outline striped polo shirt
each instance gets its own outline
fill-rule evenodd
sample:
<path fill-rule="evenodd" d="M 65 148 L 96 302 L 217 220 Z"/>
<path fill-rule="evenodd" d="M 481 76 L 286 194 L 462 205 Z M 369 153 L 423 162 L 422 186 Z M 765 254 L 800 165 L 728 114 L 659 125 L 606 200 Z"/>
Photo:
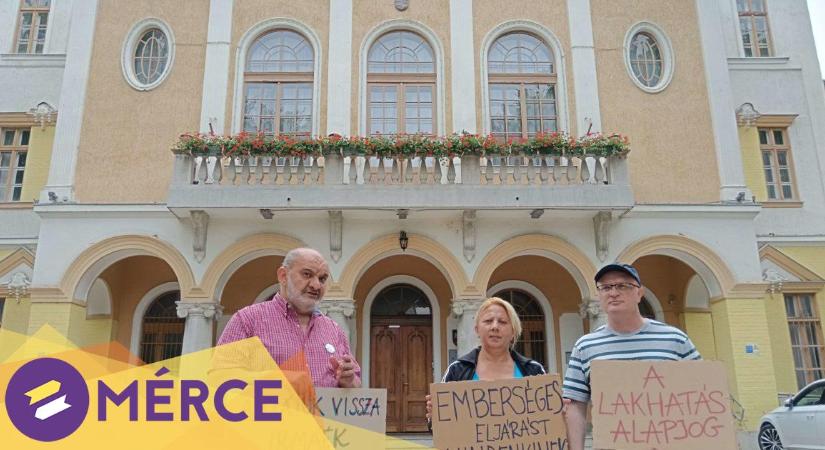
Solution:
<path fill-rule="evenodd" d="M 655 320 L 645 319 L 644 325 L 636 332 L 623 334 L 614 331 L 605 325 L 582 337 L 574 345 L 563 384 L 563 397 L 583 402 L 590 401 L 590 365 L 593 360 L 659 360 L 672 361 L 701 359 L 701 356 L 687 335 L 679 329 Z"/>

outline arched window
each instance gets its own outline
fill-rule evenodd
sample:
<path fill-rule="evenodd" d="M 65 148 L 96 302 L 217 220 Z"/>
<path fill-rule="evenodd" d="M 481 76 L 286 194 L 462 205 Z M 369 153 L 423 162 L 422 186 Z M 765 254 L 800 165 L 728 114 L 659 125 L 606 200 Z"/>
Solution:
<path fill-rule="evenodd" d="M 381 291 L 376 297 L 372 305 L 370 312 L 372 316 L 431 316 L 432 314 L 430 303 L 426 295 L 419 289 L 411 285 L 405 284 L 397 284 L 388 287 Z"/>
<path fill-rule="evenodd" d="M 523 355 L 533 359 L 545 366 L 546 366 L 546 357 L 545 318 L 542 309 L 537 300 L 527 293 L 523 291 L 515 289 L 507 289 L 497 293 L 494 297 L 498 297 L 512 304 L 522 323 L 522 336 L 516 344 L 515 350 Z"/>
<path fill-rule="evenodd" d="M 433 49 L 421 36 L 409 31 L 393 31 L 383 35 L 371 45 L 368 54 L 367 77 L 367 93 L 368 97 L 367 126 L 368 133 L 372 135 L 404 133 L 413 134 L 435 134 L 435 98 L 436 76 Z"/>
<path fill-rule="evenodd" d="M 142 321 L 142 328 L 140 348 L 140 357 L 145 363 L 149 364 L 159 361 L 180 356 L 182 352 L 182 346 L 185 324 L 185 320 L 178 317 L 176 311 L 177 307 L 176 302 L 180 300 L 180 291 L 173 291 L 162 295 L 152 302 L 151 306 L 147 310 Z"/>
<path fill-rule="evenodd" d="M 312 120 L 314 53 L 311 45 L 305 37 L 296 32 L 288 30 L 275 30 L 262 35 L 252 45 L 248 53 L 244 75 L 244 95 L 243 130 L 252 133 L 260 132 L 270 136 L 279 135 L 288 135 L 298 139 L 308 138 L 312 132 Z"/>
<path fill-rule="evenodd" d="M 550 132 L 558 130 L 557 94 L 556 90 L 557 76 L 553 55 L 547 44 L 533 35 L 525 32 L 513 32 L 504 35 L 495 40 L 489 49 L 487 65 L 489 87 L 490 129 L 493 136 L 505 141 L 515 138 L 529 138 L 541 132 Z"/>

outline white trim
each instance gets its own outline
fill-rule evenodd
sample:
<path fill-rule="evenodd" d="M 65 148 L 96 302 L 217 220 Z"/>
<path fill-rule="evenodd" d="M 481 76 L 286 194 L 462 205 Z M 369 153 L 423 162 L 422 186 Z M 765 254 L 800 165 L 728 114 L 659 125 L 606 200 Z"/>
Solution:
<path fill-rule="evenodd" d="M 661 322 L 665 323 L 663 309 L 660 301 L 653 291 L 648 287 L 644 285 L 645 292 L 644 297 L 647 301 L 654 313 L 654 319 Z"/>
<path fill-rule="evenodd" d="M 648 93 L 657 93 L 662 91 L 667 88 L 672 80 L 673 74 L 675 70 L 675 57 L 671 41 L 665 32 L 657 25 L 649 21 L 641 21 L 634 24 L 627 32 L 624 39 L 623 50 L 623 57 L 628 75 L 636 86 L 640 89 Z M 629 51 L 632 38 L 637 34 L 642 32 L 650 34 L 655 38 L 656 43 L 660 50 L 663 66 L 663 70 L 661 78 L 656 86 L 650 87 L 644 85 L 638 80 L 633 72 L 631 64 Z"/>
<path fill-rule="evenodd" d="M 442 42 L 432 30 L 422 23 L 405 19 L 394 19 L 380 24 L 367 33 L 360 47 L 359 60 L 359 90 L 358 94 L 359 108 L 359 125 L 358 130 L 360 135 L 364 136 L 369 135 L 366 128 L 367 116 L 367 74 L 368 52 L 374 42 L 384 34 L 393 31 L 412 31 L 423 37 L 433 49 L 435 55 L 436 91 L 436 128 L 433 134 L 440 135 L 446 133 L 445 120 L 445 110 L 444 67 L 445 63 L 444 58 L 445 53 Z"/>
<path fill-rule="evenodd" d="M 758 235 L 756 236 L 758 244 L 766 243 L 770 243 L 775 245 L 786 244 L 800 246 L 822 246 L 825 241 L 825 235 L 800 235 L 796 236 L 788 235 Z"/>
<path fill-rule="evenodd" d="M 707 287 L 702 279 L 699 275 L 695 274 L 689 280 L 685 290 L 685 308 L 695 308 L 710 309 L 710 296 Z M 699 296 L 695 296 L 691 294 L 702 294 Z M 697 291 L 700 287 L 702 290 Z"/>
<path fill-rule="evenodd" d="M 561 353 L 560 358 L 563 371 L 559 372 L 563 377 L 566 372 L 567 366 L 566 352 L 572 351 L 576 341 L 585 334 L 583 320 L 578 313 L 562 313 L 559 317 L 559 337 L 560 339 L 559 346 Z"/>
<path fill-rule="evenodd" d="M 170 26 L 161 19 L 152 17 L 146 18 L 134 24 L 124 40 L 121 55 L 121 67 L 123 75 L 129 85 L 136 90 L 141 91 L 146 91 L 151 90 L 159 86 L 167 78 L 171 71 L 174 63 L 175 49 L 175 38 Z M 163 72 L 157 80 L 148 84 L 144 84 L 138 80 L 134 72 L 134 54 L 136 45 L 145 32 L 153 28 L 158 28 L 165 34 L 168 44 L 167 64 Z"/>
<path fill-rule="evenodd" d="M 544 369 L 549 373 L 557 373 L 557 346 L 555 330 L 555 317 L 553 313 L 552 305 L 544 293 L 532 284 L 519 280 L 506 280 L 496 284 L 487 290 L 487 297 L 491 297 L 500 291 L 508 289 L 515 289 L 523 291 L 527 293 L 537 300 L 544 314 L 545 322 L 545 335 L 546 359 L 547 367 Z"/>
<path fill-rule="evenodd" d="M 132 323 L 132 329 L 130 345 L 130 351 L 132 355 L 139 356 L 139 348 L 142 331 L 142 320 L 147 310 L 153 301 L 162 295 L 180 289 L 178 282 L 168 282 L 157 286 L 148 291 L 141 299 L 138 303 L 133 314 Z"/>
<path fill-rule="evenodd" d="M 720 201 L 735 201 L 740 192 L 745 192 L 745 198 L 751 198 L 750 189 L 746 186 L 734 108 L 734 101 L 729 70 L 724 45 L 723 25 L 718 12 L 718 3 L 714 0 L 697 0 L 696 5 L 699 24 L 706 89 L 709 102 L 709 110 L 713 129 L 714 147 L 717 158 L 720 187 Z"/>
<path fill-rule="evenodd" d="M 72 28 L 68 36 L 66 63 L 61 84 L 59 104 L 57 108 L 60 113 L 60 118 L 56 125 L 53 147 L 47 182 L 40 194 L 40 204 L 50 203 L 48 192 L 54 192 L 61 203 L 74 201 L 74 182 L 81 131 L 83 123 L 85 105 L 95 33 L 98 0 L 73 2 L 70 22 Z"/>
<path fill-rule="evenodd" d="M 233 99 L 233 112 L 231 132 L 235 134 L 240 133 L 243 120 L 243 102 L 244 70 L 249 49 L 256 39 L 269 30 L 284 29 L 299 33 L 309 42 L 313 49 L 313 90 L 312 113 L 312 125 L 311 136 L 317 136 L 320 131 L 320 119 L 321 75 L 323 55 L 323 51 L 319 37 L 310 27 L 299 21 L 289 18 L 277 17 L 264 20 L 255 25 L 246 32 L 241 39 L 236 50 L 235 71 Z"/>
<path fill-rule="evenodd" d="M 728 0 L 728 6 L 732 8 L 732 15 L 730 19 L 732 26 L 736 33 L 736 39 L 737 55 L 744 58 L 744 44 L 742 40 L 742 36 L 741 27 L 737 2 L 736 0 Z M 725 6 L 720 4 L 721 7 Z"/>
<path fill-rule="evenodd" d="M 258 304 L 263 302 L 269 299 L 273 296 L 280 290 L 280 283 L 276 283 L 269 286 L 260 292 L 256 297 L 253 304 Z"/>
<path fill-rule="evenodd" d="M 210 0 L 207 39 L 205 54 L 205 65 L 203 77 L 202 98 L 200 118 L 200 132 L 210 132 L 210 119 L 213 123 L 213 132 L 220 134 L 224 134 L 227 95 L 228 91 L 232 25 L 234 0 Z"/>
<path fill-rule="evenodd" d="M 95 281 L 100 275 L 105 270 L 112 265 L 120 261 L 129 257 L 147 255 L 147 253 L 138 249 L 128 249 L 126 250 L 121 250 L 110 253 L 96 261 L 87 269 L 81 277 L 72 295 L 72 299 L 85 303 L 92 286 Z"/>
<path fill-rule="evenodd" d="M 214 297 L 216 303 L 220 304 L 222 297 L 222 293 L 233 274 L 244 265 L 252 260 L 267 256 L 285 256 L 285 254 L 274 249 L 262 249 L 249 253 L 245 254 L 234 261 L 228 266 L 220 276 L 217 282 Z M 277 268 L 277 267 L 272 267 L 272 273 L 274 278 Z"/>
<path fill-rule="evenodd" d="M 327 83 L 327 134 L 334 133 L 348 136 L 351 132 L 352 68 L 352 28 L 353 6 L 353 0 L 330 0 L 329 35 L 329 49 Z"/>
<path fill-rule="evenodd" d="M 575 265 L 565 258 L 555 253 L 541 249 L 536 248 L 522 251 L 510 256 L 509 260 L 524 256 L 537 256 L 548 259 L 558 264 L 564 268 L 573 279 L 579 289 L 580 299 L 590 299 L 589 277 L 579 271 Z"/>
<path fill-rule="evenodd" d="M 94 302 L 90 303 L 87 295 L 86 302 L 86 318 L 96 318 L 111 317 L 112 310 L 112 306 L 111 290 L 107 282 L 101 278 L 97 278 L 92 284 L 89 293 L 91 295 L 97 285 L 102 289 L 101 291 L 103 303 L 99 305 Z M 94 310 L 99 306 L 100 308 L 100 312 Z"/>
<path fill-rule="evenodd" d="M 452 124 L 451 132 L 458 133 L 464 131 L 475 133 L 477 128 L 476 115 L 475 72 L 473 29 L 473 9 L 472 0 L 450 0 L 450 39 L 451 61 L 451 90 Z"/>
<path fill-rule="evenodd" d="M 568 18 L 570 28 L 571 50 L 571 60 L 573 76 L 574 95 L 576 102 L 576 119 L 578 134 L 584 135 L 590 126 L 593 133 L 600 132 L 602 128 L 595 53 L 594 46 L 591 8 L 590 1 L 572 0 L 567 0 Z"/>
<path fill-rule="evenodd" d="M 672 257 L 687 265 L 701 278 L 709 292 L 711 297 L 722 297 L 724 293 L 720 284 L 713 272 L 703 261 L 696 257 L 683 251 L 665 248 L 655 250 L 644 256 L 657 255 Z"/>
<path fill-rule="evenodd" d="M 567 99 L 566 66 L 566 57 L 559 39 L 547 28 L 533 21 L 521 20 L 515 20 L 502 23 L 493 28 L 484 38 L 480 49 L 480 71 L 482 106 L 482 134 L 486 135 L 490 133 L 489 102 L 489 83 L 487 67 L 489 49 L 495 40 L 507 33 L 518 31 L 525 31 L 536 35 L 549 46 L 554 58 L 555 72 L 557 77 L 556 88 L 557 123 L 558 131 L 569 131 L 569 107 Z"/>
<path fill-rule="evenodd" d="M 362 312 L 362 337 L 361 343 L 362 355 L 362 387 L 370 387 L 370 360 L 371 328 L 371 307 L 378 294 L 385 288 L 397 284 L 409 284 L 421 290 L 427 297 L 430 303 L 432 314 L 433 359 L 432 366 L 432 380 L 440 380 L 441 370 L 441 314 L 438 299 L 432 289 L 423 281 L 415 277 L 407 275 L 395 275 L 386 278 L 374 285 L 367 295 Z"/>
<path fill-rule="evenodd" d="M 64 68 L 66 64 L 66 54 L 0 54 L 0 67 L 19 68 Z"/>

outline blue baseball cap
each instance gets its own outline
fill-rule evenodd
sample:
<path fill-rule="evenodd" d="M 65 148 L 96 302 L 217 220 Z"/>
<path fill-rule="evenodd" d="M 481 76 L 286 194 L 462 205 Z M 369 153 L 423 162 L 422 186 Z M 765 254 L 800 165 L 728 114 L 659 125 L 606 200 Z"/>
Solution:
<path fill-rule="evenodd" d="M 626 274 L 630 276 L 636 280 L 641 287 L 642 283 L 639 275 L 636 269 L 632 266 L 628 264 L 624 264 L 616 262 L 605 266 L 600 269 L 595 276 L 594 280 L 598 282 L 600 278 L 604 276 L 607 272 L 621 272 Z"/>

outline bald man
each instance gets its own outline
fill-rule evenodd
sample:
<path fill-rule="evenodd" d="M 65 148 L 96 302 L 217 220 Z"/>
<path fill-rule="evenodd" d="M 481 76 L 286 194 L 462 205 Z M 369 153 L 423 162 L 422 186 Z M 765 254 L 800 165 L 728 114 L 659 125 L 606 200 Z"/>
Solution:
<path fill-rule="evenodd" d="M 282 289 L 271 300 L 245 307 L 234 314 L 221 335 L 218 344 L 221 345 L 256 336 L 260 339 L 276 363 L 284 370 L 295 370 L 296 361 L 302 361 L 298 370 L 309 369 L 314 387 L 361 387 L 361 369 L 351 353 L 347 337 L 336 322 L 322 314 L 318 307 L 326 291 L 329 278 L 329 269 L 326 261 L 318 251 L 308 248 L 297 248 L 288 252 L 276 273 Z"/>

